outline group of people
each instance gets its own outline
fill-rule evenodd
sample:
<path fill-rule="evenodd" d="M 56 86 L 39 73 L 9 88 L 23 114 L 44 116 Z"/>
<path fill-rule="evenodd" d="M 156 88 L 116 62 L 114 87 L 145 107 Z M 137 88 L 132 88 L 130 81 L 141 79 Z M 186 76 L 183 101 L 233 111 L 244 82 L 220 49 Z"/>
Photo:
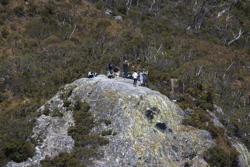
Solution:
<path fill-rule="evenodd" d="M 88 72 L 88 78 L 93 78 L 97 76 L 99 74 L 92 72 Z"/>
<path fill-rule="evenodd" d="M 108 70 L 107 77 L 111 79 L 112 78 L 119 77 L 121 76 L 125 78 L 132 79 L 134 80 L 133 85 L 136 86 L 140 85 L 141 86 L 147 86 L 148 81 L 147 76 L 148 76 L 148 72 L 142 71 L 143 72 L 136 71 L 136 70 L 131 73 L 130 71 L 129 73 L 129 63 L 126 59 L 123 64 L 123 73 L 121 73 L 121 71 L 119 67 L 111 64 L 108 65 Z M 99 74 L 96 74 L 98 73 L 88 72 L 88 78 L 93 78 L 97 76 Z"/>
<path fill-rule="evenodd" d="M 117 66 L 115 66 L 111 64 L 108 65 L 108 75 L 107 73 L 108 78 L 112 78 L 122 76 L 122 77 L 127 78 L 128 78 L 129 74 L 129 64 L 127 60 L 125 60 L 123 64 L 123 74 L 121 75 L 120 68 Z"/>
<path fill-rule="evenodd" d="M 148 72 L 142 71 L 144 72 L 139 72 L 135 71 L 132 73 L 129 72 L 129 63 L 126 59 L 123 64 L 123 71 L 122 75 L 121 75 L 120 68 L 118 66 L 114 66 L 111 64 L 108 65 L 108 75 L 107 73 L 108 78 L 113 78 L 119 76 L 123 76 L 121 77 L 127 78 L 135 80 L 134 81 L 133 85 L 136 86 L 140 85 L 141 86 L 146 86 L 148 82 L 147 76 L 148 74 Z"/>
<path fill-rule="evenodd" d="M 108 78 L 112 78 L 120 76 L 120 68 L 118 66 L 114 66 L 111 64 L 109 64 L 108 67 L 108 75 L 107 73 Z"/>

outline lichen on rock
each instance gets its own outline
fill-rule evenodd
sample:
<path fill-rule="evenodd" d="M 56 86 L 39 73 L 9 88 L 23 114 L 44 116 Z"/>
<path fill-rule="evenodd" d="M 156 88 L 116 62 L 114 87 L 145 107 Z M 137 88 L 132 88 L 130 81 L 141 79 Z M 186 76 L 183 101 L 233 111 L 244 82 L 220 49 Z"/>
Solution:
<path fill-rule="evenodd" d="M 94 128 L 95 133 L 100 132 L 108 128 L 118 133 L 115 135 L 106 136 L 110 139 L 110 143 L 99 150 L 105 153 L 102 159 L 94 160 L 94 165 L 99 167 L 108 166 L 116 167 L 121 166 L 184 166 L 187 162 L 190 164 L 200 164 L 200 166 L 208 166 L 202 157 L 203 151 L 215 144 L 207 131 L 200 130 L 187 126 L 182 125 L 182 120 L 184 116 L 183 112 L 178 106 L 173 103 L 165 96 L 157 92 L 144 87 L 134 87 L 131 80 L 120 78 L 110 80 L 103 76 L 92 79 L 82 79 L 78 80 L 73 83 L 76 87 L 72 93 L 71 100 L 74 101 L 80 99 L 88 102 L 91 106 L 92 111 L 96 120 L 113 120 L 109 126 L 102 124 Z"/>

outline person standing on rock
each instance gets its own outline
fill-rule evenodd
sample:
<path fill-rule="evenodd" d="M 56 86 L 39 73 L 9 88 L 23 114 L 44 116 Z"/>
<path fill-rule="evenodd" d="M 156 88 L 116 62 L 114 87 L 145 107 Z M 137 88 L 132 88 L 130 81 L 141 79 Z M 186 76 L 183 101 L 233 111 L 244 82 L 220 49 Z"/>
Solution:
<path fill-rule="evenodd" d="M 144 86 L 144 81 L 143 72 L 141 72 L 139 73 L 140 85 L 143 86 Z"/>
<path fill-rule="evenodd" d="M 138 74 L 135 70 L 132 75 L 134 81 L 133 84 L 135 86 L 137 86 Z"/>
<path fill-rule="evenodd" d="M 128 76 L 129 68 L 129 64 L 127 60 L 125 60 L 123 64 L 123 66 L 124 78 L 127 78 Z"/>
<path fill-rule="evenodd" d="M 148 86 L 148 71 L 143 71 L 143 81 L 144 79 L 143 83 L 144 81 L 144 86 Z"/>
<path fill-rule="evenodd" d="M 108 70 L 110 74 L 113 74 L 113 65 L 111 64 L 108 65 Z"/>

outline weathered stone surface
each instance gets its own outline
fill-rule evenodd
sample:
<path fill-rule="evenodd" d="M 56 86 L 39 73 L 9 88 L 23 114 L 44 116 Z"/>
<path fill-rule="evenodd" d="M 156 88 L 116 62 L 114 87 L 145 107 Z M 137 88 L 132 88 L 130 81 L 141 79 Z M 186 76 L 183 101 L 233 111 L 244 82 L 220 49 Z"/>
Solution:
<path fill-rule="evenodd" d="M 238 159 L 239 163 L 238 166 L 241 167 L 249 167 L 250 165 L 250 153 L 245 145 L 237 140 L 234 140 L 232 143 L 232 144 L 240 154 L 239 155 L 239 161 Z"/>
<path fill-rule="evenodd" d="M 187 161 L 191 164 L 201 164 L 197 166 L 208 166 L 201 156 L 203 151 L 214 144 L 209 133 L 204 131 L 185 126 L 181 124 L 184 115 L 182 110 L 165 96 L 157 92 L 144 87 L 134 87 L 131 80 L 119 78 L 110 80 L 103 76 L 92 79 L 81 79 L 74 82 L 75 87 L 70 98 L 72 102 L 79 100 L 86 101 L 91 105 L 91 112 L 93 112 L 96 120 L 106 119 L 113 121 L 109 126 L 103 124 L 95 128 L 94 132 L 100 132 L 103 130 L 110 129 L 117 134 L 108 137 L 110 141 L 109 145 L 102 147 L 100 151 L 104 152 L 104 159 L 94 160 L 95 167 L 101 167 L 140 166 L 183 166 Z M 153 116 L 148 116 L 147 110 L 153 110 Z M 162 125 L 162 128 L 158 128 L 157 125 Z"/>
<path fill-rule="evenodd" d="M 34 133 L 32 138 L 36 140 L 38 144 L 35 156 L 25 162 L 19 164 L 12 162 L 8 163 L 7 167 L 39 166 L 39 162 L 47 156 L 52 158 L 62 152 L 71 152 L 74 143 L 71 137 L 67 135 L 67 129 L 74 124 L 72 117 L 72 112 L 63 107 L 63 101 L 59 94 L 65 94 L 65 91 L 71 90 L 67 98 L 73 105 L 77 100 L 85 101 L 91 105 L 90 113 L 92 111 L 95 121 L 102 122 L 95 127 L 92 132 L 100 134 L 103 130 L 112 130 L 113 134 L 106 136 L 110 140 L 109 144 L 102 147 L 99 150 L 103 157 L 98 159 L 91 159 L 93 167 L 175 167 L 179 167 L 187 165 L 198 167 L 209 166 L 202 158 L 202 152 L 215 144 L 207 131 L 200 130 L 187 126 L 182 125 L 182 120 L 184 116 L 183 112 L 177 105 L 173 103 L 165 96 L 156 91 L 143 87 L 134 87 L 131 80 L 121 78 L 109 79 L 104 76 L 99 76 L 92 79 L 80 79 L 68 85 L 45 105 L 40 108 L 39 112 L 43 111 L 45 106 L 52 111 L 57 108 L 63 113 L 63 117 L 52 117 L 43 115 L 39 117 L 33 131 Z M 105 124 L 102 120 L 108 120 L 112 124 Z"/>
<path fill-rule="evenodd" d="M 123 21 L 123 17 L 121 16 L 115 16 L 114 19 L 118 21 Z"/>
<path fill-rule="evenodd" d="M 72 151 L 74 144 L 72 137 L 67 135 L 69 127 L 75 124 L 74 123 L 71 111 L 67 111 L 63 106 L 63 101 L 59 98 L 59 94 L 53 98 L 46 104 L 39 109 L 38 112 L 42 112 L 45 108 L 45 106 L 49 108 L 53 113 L 53 109 L 59 109 L 63 113 L 63 117 L 54 117 L 42 115 L 38 118 L 35 125 L 33 129 L 33 134 L 31 138 L 37 143 L 35 154 L 31 159 L 30 157 L 27 161 L 20 163 L 16 163 L 12 161 L 5 166 L 10 167 L 30 167 L 30 166 L 34 167 L 39 166 L 41 160 L 45 159 L 46 156 L 53 158 L 62 152 L 68 152 Z"/>

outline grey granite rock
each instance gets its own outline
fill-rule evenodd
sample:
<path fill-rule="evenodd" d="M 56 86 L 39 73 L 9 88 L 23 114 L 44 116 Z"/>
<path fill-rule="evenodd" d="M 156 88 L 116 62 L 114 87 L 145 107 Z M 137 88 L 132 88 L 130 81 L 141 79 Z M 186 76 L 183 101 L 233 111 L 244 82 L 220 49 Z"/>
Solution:
<path fill-rule="evenodd" d="M 75 87 L 70 98 L 73 101 L 81 100 L 86 101 L 91 105 L 91 112 L 93 112 L 96 120 L 106 119 L 112 121 L 111 125 L 101 125 L 93 129 L 94 133 L 100 132 L 106 129 L 111 129 L 118 134 L 114 136 L 107 136 L 110 140 L 110 144 L 99 149 L 104 153 L 104 158 L 97 160 L 93 160 L 96 167 L 110 167 L 157 166 L 161 167 L 170 166 L 183 166 L 187 161 L 190 164 L 201 164 L 197 166 L 208 166 L 201 155 L 206 149 L 214 144 L 209 133 L 205 131 L 200 130 L 187 126 L 181 124 L 184 115 L 182 110 L 165 96 L 157 92 L 144 87 L 134 87 L 131 80 L 120 78 L 108 79 L 104 75 L 93 79 L 81 79 L 76 81 L 70 85 Z M 147 112 L 150 109 L 154 111 L 152 120 L 147 117 Z M 157 124 L 162 124 L 162 127 L 157 127 Z"/>
<path fill-rule="evenodd" d="M 43 115 L 38 118 L 36 125 L 33 130 L 33 134 L 32 138 L 36 140 L 38 144 L 36 148 L 35 156 L 22 163 L 9 162 L 7 167 L 39 166 L 39 162 L 47 156 L 53 158 L 61 152 L 71 152 L 74 142 L 71 137 L 66 134 L 69 127 L 74 125 L 71 111 L 63 107 L 63 101 L 60 96 L 68 90 L 72 91 L 67 98 L 73 105 L 77 101 L 85 101 L 91 105 L 90 111 L 93 114 L 95 121 L 107 120 L 111 121 L 111 124 L 102 123 L 92 129 L 92 133 L 96 133 L 100 134 L 103 130 L 112 130 L 113 135 L 105 136 L 110 140 L 109 144 L 99 148 L 99 153 L 104 156 L 98 159 L 92 158 L 92 167 L 176 167 L 181 167 L 188 163 L 190 166 L 199 167 L 204 167 L 209 165 L 203 159 L 202 154 L 206 149 L 214 145 L 214 143 L 209 133 L 203 130 L 199 130 L 189 126 L 182 125 L 182 120 L 184 115 L 182 110 L 165 96 L 156 91 L 151 90 L 145 87 L 133 87 L 132 80 L 120 78 L 109 79 L 104 76 L 100 76 L 90 79 L 83 78 L 65 86 L 64 90 L 61 91 L 45 105 L 40 108 L 37 112 L 42 112 L 45 108 L 45 106 L 51 110 L 58 108 L 64 117 L 52 117 Z"/>

